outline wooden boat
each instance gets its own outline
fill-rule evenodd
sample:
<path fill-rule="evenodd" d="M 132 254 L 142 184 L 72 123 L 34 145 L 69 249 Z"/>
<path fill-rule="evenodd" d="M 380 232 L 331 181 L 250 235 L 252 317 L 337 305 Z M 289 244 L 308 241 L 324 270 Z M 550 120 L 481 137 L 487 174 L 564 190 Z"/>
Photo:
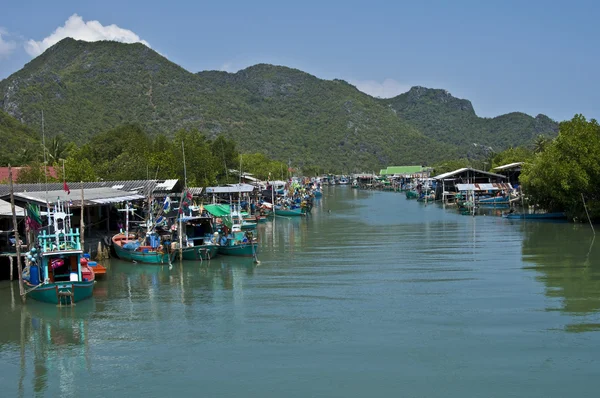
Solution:
<path fill-rule="evenodd" d="M 123 260 L 151 264 L 171 264 L 171 253 L 165 251 L 163 245 L 159 243 L 158 245 L 143 245 L 136 239 L 134 235 L 130 235 L 129 238 L 123 232 L 112 236 L 112 241 L 115 252 L 118 257 Z"/>
<path fill-rule="evenodd" d="M 81 245 L 79 229 L 66 228 L 70 223 L 70 216 L 65 212 L 64 205 L 59 202 L 49 213 L 51 234 L 45 229 L 38 237 L 38 247 L 33 247 L 27 255 L 30 263 L 23 272 L 23 277 L 28 296 L 37 301 L 61 305 L 72 305 L 93 295 L 95 280 L 95 273 L 86 263 L 82 264 L 83 252 Z"/>
<path fill-rule="evenodd" d="M 509 200 L 511 200 L 506 196 L 494 196 L 496 197 L 480 198 L 478 199 L 478 203 L 481 205 L 492 205 L 505 204 L 505 205 L 509 204 Z"/>
<path fill-rule="evenodd" d="M 430 194 L 426 195 L 418 196 L 417 201 L 422 202 L 431 202 L 435 201 L 435 194 Z"/>
<path fill-rule="evenodd" d="M 209 260 L 217 256 L 219 246 L 215 244 L 202 244 L 204 245 L 192 246 L 183 248 L 182 252 L 182 256 L 184 260 L 194 261 L 197 260 Z M 176 257 L 180 256 L 179 255 L 177 250 L 177 252 Z"/>
<path fill-rule="evenodd" d="M 273 210 L 275 215 L 291 217 L 290 216 L 296 217 L 294 216 L 305 216 L 304 210 L 300 208 L 290 209 L 280 209 L 276 208 Z"/>
<path fill-rule="evenodd" d="M 417 199 L 419 197 L 419 193 L 417 191 L 413 190 L 409 190 L 408 192 L 407 190 L 405 194 L 407 199 Z"/>
<path fill-rule="evenodd" d="M 104 276 L 106 274 L 107 268 L 102 265 L 90 260 L 90 255 L 86 252 L 81 259 L 81 263 L 86 266 L 92 269 L 96 277 Z"/>
<path fill-rule="evenodd" d="M 221 238 L 221 243 L 217 250 L 219 254 L 235 256 L 255 257 L 258 252 L 258 244 L 257 240 L 253 238 L 253 236 L 241 231 L 235 231 Z"/>
<path fill-rule="evenodd" d="M 540 220 L 566 220 L 566 214 L 563 212 L 555 212 L 553 213 L 506 213 L 502 215 L 503 218 L 512 219 Z"/>

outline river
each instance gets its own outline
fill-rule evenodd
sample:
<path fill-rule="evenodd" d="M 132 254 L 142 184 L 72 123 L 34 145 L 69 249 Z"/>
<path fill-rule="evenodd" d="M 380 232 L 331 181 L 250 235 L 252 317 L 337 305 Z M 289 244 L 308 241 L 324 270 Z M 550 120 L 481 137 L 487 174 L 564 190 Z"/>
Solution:
<path fill-rule="evenodd" d="M 29 301 L 24 307 L 19 303 L 17 283 L 0 282 L 0 381 L 2 396 L 123 397 L 137 396 L 276 397 L 565 397 L 597 397 L 600 386 L 600 241 L 593 244 L 589 225 L 508 220 L 491 216 L 465 216 L 436 205 L 418 203 L 396 193 L 360 191 L 341 186 L 328 188 L 307 219 L 280 219 L 260 225 L 260 264 L 254 265 L 252 259 L 219 257 L 208 262 L 150 266 L 111 260 L 106 280 L 97 282 L 94 298 L 67 309 Z"/>

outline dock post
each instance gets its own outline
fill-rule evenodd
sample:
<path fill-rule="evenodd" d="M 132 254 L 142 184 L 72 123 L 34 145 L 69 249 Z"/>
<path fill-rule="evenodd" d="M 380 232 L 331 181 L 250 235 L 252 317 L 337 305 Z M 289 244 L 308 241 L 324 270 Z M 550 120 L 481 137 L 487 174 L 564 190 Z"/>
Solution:
<path fill-rule="evenodd" d="M 10 268 L 10 281 L 13 281 L 14 277 L 13 279 L 13 257 L 11 256 L 9 256 Z"/>
<path fill-rule="evenodd" d="M 15 205 L 14 198 L 13 178 L 11 165 L 9 163 L 8 168 L 9 173 L 10 193 L 10 198 L 12 214 L 13 223 L 13 227 L 15 235 L 15 243 L 17 259 L 17 270 L 19 282 L 19 287 L 20 295 L 22 303 L 25 303 L 26 298 L 25 295 L 23 281 L 22 277 L 21 256 L 21 248 L 17 222 Z M 11 258 L 11 274 L 12 272 L 12 256 Z"/>

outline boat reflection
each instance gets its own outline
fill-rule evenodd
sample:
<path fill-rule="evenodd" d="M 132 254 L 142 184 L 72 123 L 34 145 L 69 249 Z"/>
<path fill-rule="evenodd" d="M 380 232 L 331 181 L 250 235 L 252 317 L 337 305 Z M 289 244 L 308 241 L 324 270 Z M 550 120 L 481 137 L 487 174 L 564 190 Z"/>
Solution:
<path fill-rule="evenodd" d="M 81 373 L 90 373 L 91 367 L 89 337 L 89 317 L 95 310 L 95 303 L 93 298 L 73 307 L 59 308 L 41 303 L 29 303 L 21 308 L 20 315 L 21 328 L 20 343 L 20 372 L 18 384 L 19 396 L 40 395 L 45 392 L 50 384 L 58 390 L 51 395 L 70 396 L 75 396 L 83 393 L 86 388 L 79 383 L 75 383 Z M 31 384 L 27 383 L 28 375 L 31 375 Z"/>

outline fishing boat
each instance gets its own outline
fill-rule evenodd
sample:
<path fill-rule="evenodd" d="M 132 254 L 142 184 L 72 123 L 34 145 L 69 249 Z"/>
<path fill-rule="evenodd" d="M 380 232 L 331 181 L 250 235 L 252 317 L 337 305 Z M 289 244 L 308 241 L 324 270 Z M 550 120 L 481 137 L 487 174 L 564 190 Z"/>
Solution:
<path fill-rule="evenodd" d="M 213 225 L 210 217 L 191 216 L 189 217 L 182 217 L 182 224 L 184 227 L 184 235 L 182 241 L 182 258 L 185 260 L 209 260 L 215 257 L 218 252 L 218 233 L 213 234 Z M 177 258 L 180 252 L 177 251 Z"/>
<path fill-rule="evenodd" d="M 93 271 L 96 278 L 103 276 L 106 274 L 107 270 L 103 265 L 98 263 L 95 261 L 91 261 L 89 253 L 85 253 L 81 259 L 81 264 L 90 267 Z"/>
<path fill-rule="evenodd" d="M 563 212 L 555 212 L 551 213 L 506 213 L 502 215 L 503 218 L 510 219 L 515 219 L 538 220 L 566 220 L 566 214 Z"/>
<path fill-rule="evenodd" d="M 132 234 L 128 234 L 122 232 L 112 237 L 112 242 L 117 256 L 121 259 L 126 261 L 139 262 L 149 264 L 171 264 L 172 253 L 170 253 L 168 244 L 165 251 L 165 246 L 161 243 L 158 235 L 154 233 L 149 235 L 144 239 L 150 244 L 146 244 L 138 239 Z"/>
<path fill-rule="evenodd" d="M 420 194 L 415 190 L 409 190 L 408 192 L 407 190 L 405 194 L 407 199 L 418 199 Z"/>
<path fill-rule="evenodd" d="M 302 208 L 286 209 L 282 209 L 277 206 L 273 210 L 274 214 L 280 216 L 292 217 L 301 216 L 305 216 L 305 213 Z"/>
<path fill-rule="evenodd" d="M 492 197 L 478 198 L 478 203 L 481 205 L 508 205 L 510 202 L 510 198 L 506 196 L 494 196 Z"/>
<path fill-rule="evenodd" d="M 61 305 L 72 305 L 92 296 L 95 283 L 95 273 L 86 263 L 82 263 L 83 254 L 79 229 L 73 230 L 70 226 L 70 214 L 66 211 L 63 203 L 59 201 L 49 212 L 49 228 L 37 236 L 37 244 L 26 254 L 28 265 L 23 272 L 23 278 L 28 296 L 37 301 Z"/>
<path fill-rule="evenodd" d="M 258 250 L 258 242 L 251 232 L 244 232 L 239 229 L 239 225 L 234 225 L 231 233 L 221 237 L 220 244 L 218 248 L 218 253 L 225 255 L 251 257 L 256 257 Z"/>

